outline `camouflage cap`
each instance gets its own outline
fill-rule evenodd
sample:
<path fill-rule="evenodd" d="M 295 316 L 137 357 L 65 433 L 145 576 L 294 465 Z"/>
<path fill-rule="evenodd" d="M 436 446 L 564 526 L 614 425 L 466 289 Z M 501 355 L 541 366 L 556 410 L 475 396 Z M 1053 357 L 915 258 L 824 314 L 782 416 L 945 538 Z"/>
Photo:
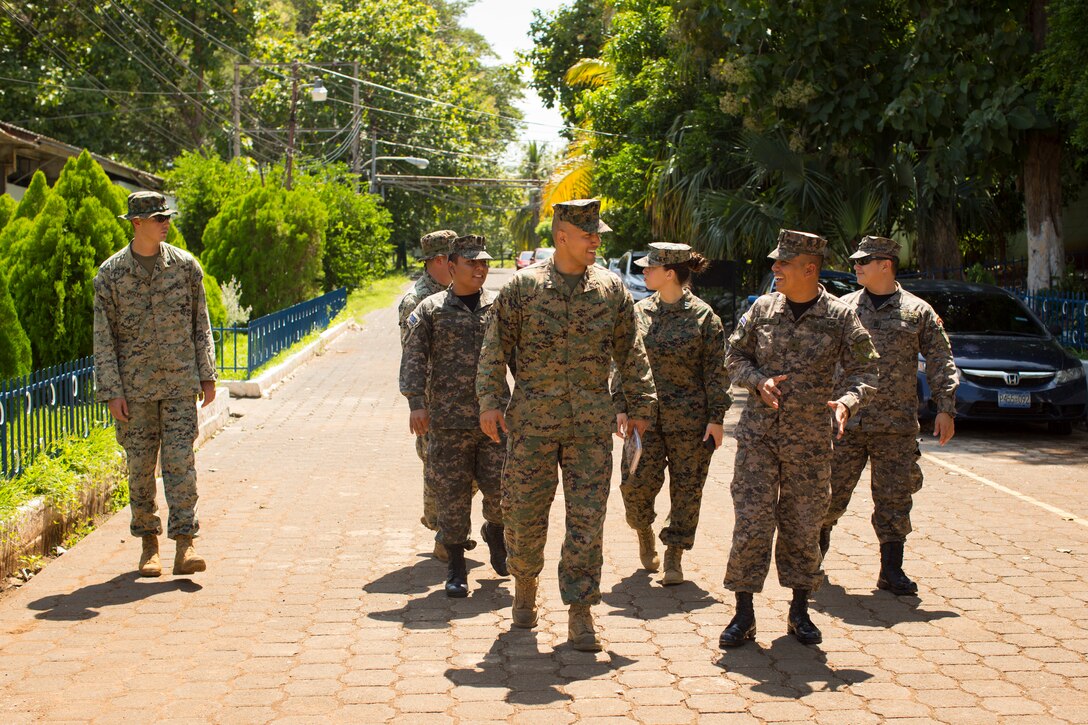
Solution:
<path fill-rule="evenodd" d="M 145 218 L 155 215 L 161 215 L 172 216 L 178 214 L 176 210 L 169 208 L 165 198 L 162 194 L 150 191 L 138 191 L 129 195 L 127 200 L 128 214 L 119 215 L 119 218 L 128 220 L 136 218 Z"/>
<path fill-rule="evenodd" d="M 651 253 L 635 261 L 636 265 L 643 267 L 653 267 L 684 263 L 690 260 L 692 256 L 692 248 L 686 244 L 658 242 L 649 244 Z"/>
<path fill-rule="evenodd" d="M 855 253 L 851 255 L 850 259 L 858 259 L 869 256 L 887 259 L 899 259 L 901 247 L 899 243 L 892 239 L 878 236 L 865 236 L 859 244 L 858 249 Z"/>
<path fill-rule="evenodd" d="M 561 202 L 553 204 L 553 211 L 556 217 L 561 221 L 573 224 L 584 231 L 592 233 L 602 233 L 613 230 L 599 218 L 600 204 L 600 199 L 578 199 L 565 202 Z"/>
<path fill-rule="evenodd" d="M 476 235 L 467 235 L 458 237 L 449 242 L 448 250 L 448 254 L 456 254 L 465 259 L 483 259 L 487 260 L 494 259 L 486 252 L 486 245 L 487 241 L 484 236 Z"/>
<path fill-rule="evenodd" d="M 818 235 L 794 230 L 780 230 L 777 242 L 777 247 L 768 254 L 768 258 L 778 260 L 789 260 L 801 254 L 820 256 L 825 256 L 827 249 L 827 240 Z"/>
<path fill-rule="evenodd" d="M 439 256 L 447 255 L 450 242 L 454 240 L 458 236 L 456 232 L 451 230 L 434 231 L 420 238 L 421 252 L 419 259 L 424 260 L 429 260 Z"/>

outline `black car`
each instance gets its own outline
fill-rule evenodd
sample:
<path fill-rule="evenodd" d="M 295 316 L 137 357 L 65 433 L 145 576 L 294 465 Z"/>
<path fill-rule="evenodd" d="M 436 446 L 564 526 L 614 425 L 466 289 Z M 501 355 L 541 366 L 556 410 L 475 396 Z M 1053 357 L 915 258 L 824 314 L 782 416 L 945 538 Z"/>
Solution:
<path fill-rule="evenodd" d="M 957 396 L 957 417 L 970 420 L 1046 422 L 1053 433 L 1070 433 L 1074 423 L 1084 417 L 1088 394 L 1082 362 L 1067 352 L 1033 312 L 1014 294 L 994 286 L 953 281 L 920 280 L 899 280 L 903 287 L 931 304 L 942 319 L 950 340 L 955 362 L 961 378 Z M 920 418 L 932 418 L 936 413 L 924 373 L 925 361 L 920 358 L 918 376 L 919 412 Z"/>

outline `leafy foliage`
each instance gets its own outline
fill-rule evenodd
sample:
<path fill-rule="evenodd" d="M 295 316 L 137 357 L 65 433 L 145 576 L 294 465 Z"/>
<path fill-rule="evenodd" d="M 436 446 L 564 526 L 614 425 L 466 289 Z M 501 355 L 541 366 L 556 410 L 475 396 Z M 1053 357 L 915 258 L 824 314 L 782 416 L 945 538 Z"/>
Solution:
<path fill-rule="evenodd" d="M 30 342 L 19 321 L 12 298 L 9 291 L 6 276 L 0 272 L 0 380 L 24 375 L 30 372 L 32 363 Z"/>
<path fill-rule="evenodd" d="M 1088 5 L 1080 0 L 1050 0 L 1045 4 L 1049 28 L 1044 49 L 1040 55 L 1036 75 L 1040 79 L 1043 91 L 1048 102 L 1053 103 L 1057 117 L 1070 126 L 1070 141 L 1082 152 L 1088 152 L 1088 64 L 1084 63 L 1088 55 L 1088 36 L 1084 32 L 1088 25 Z"/>
<path fill-rule="evenodd" d="M 239 195 L 259 184 L 259 179 L 243 161 L 225 162 L 217 154 L 186 151 L 174 160 L 172 169 L 164 176 L 165 186 L 176 199 L 179 212 L 175 225 L 188 242 L 190 251 L 199 255 L 203 249 L 202 242 L 204 231 L 209 221 L 218 214 L 224 203 L 229 199 Z"/>

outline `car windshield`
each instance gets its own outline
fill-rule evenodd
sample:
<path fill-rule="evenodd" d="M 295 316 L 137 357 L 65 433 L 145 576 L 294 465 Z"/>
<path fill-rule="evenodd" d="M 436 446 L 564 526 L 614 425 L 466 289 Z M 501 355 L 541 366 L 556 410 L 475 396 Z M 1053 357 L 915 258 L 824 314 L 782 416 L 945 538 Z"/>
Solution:
<path fill-rule="evenodd" d="M 538 248 L 536 251 L 536 260 L 542 260 L 547 259 L 554 254 L 554 248 Z"/>
<path fill-rule="evenodd" d="M 942 319 L 946 330 L 951 333 L 966 334 L 1046 337 L 1047 333 L 1035 320 L 1021 302 L 1005 295 L 964 291 L 938 291 L 934 292 L 916 293 L 932 305 Z"/>
<path fill-rule="evenodd" d="M 635 261 L 647 255 L 647 253 L 643 252 L 641 253 L 632 253 L 629 268 L 629 273 L 640 276 L 644 276 L 644 267 L 635 264 Z"/>
<path fill-rule="evenodd" d="M 523 260 L 529 260 L 532 256 L 533 252 L 529 251 L 524 251 L 520 253 L 519 258 Z"/>
<path fill-rule="evenodd" d="M 819 280 L 829 294 L 839 297 L 849 294 L 859 289 L 860 285 L 856 281 L 846 278 L 830 278 L 824 277 Z"/>

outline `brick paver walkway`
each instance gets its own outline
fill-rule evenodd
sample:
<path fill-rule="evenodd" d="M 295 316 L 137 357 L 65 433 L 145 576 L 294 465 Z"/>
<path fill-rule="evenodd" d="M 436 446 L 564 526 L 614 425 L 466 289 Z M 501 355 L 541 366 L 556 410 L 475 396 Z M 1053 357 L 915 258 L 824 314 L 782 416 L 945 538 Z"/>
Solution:
<path fill-rule="evenodd" d="M 637 568 L 635 535 L 624 525 L 616 481 L 606 527 L 604 604 L 596 609 L 608 647 L 598 655 L 574 652 L 565 645 L 566 613 L 559 600 L 555 575 L 562 507 L 556 500 L 542 589 L 542 618 L 536 631 L 510 631 L 511 582 L 490 572 L 482 546 L 471 553 L 471 598 L 450 601 L 441 590 L 445 567 L 427 556 L 429 536 L 420 525 L 420 467 L 407 431 L 407 407 L 396 391 L 397 342 L 391 308 L 372 314 L 364 330 L 347 334 L 267 400 L 231 402 L 243 415 L 198 454 L 203 532 L 198 548 L 209 560 L 209 572 L 190 578 L 136 579 L 137 542 L 127 536 L 127 514 L 119 514 L 0 605 L 0 722 L 548 722 L 844 722 L 1088 722 L 1088 528 L 924 460 L 928 483 L 918 501 L 907 570 L 920 581 L 921 599 L 897 598 L 874 589 L 878 558 L 866 512 L 871 503 L 863 486 L 837 533 L 827 564 L 829 583 L 815 597 L 823 647 L 802 648 L 784 633 L 788 595 L 773 579 L 757 601 L 758 645 L 720 653 L 715 641 L 732 613 L 720 584 L 731 536 L 731 446 L 714 457 L 696 549 L 684 560 L 689 583 L 666 590 Z"/>

